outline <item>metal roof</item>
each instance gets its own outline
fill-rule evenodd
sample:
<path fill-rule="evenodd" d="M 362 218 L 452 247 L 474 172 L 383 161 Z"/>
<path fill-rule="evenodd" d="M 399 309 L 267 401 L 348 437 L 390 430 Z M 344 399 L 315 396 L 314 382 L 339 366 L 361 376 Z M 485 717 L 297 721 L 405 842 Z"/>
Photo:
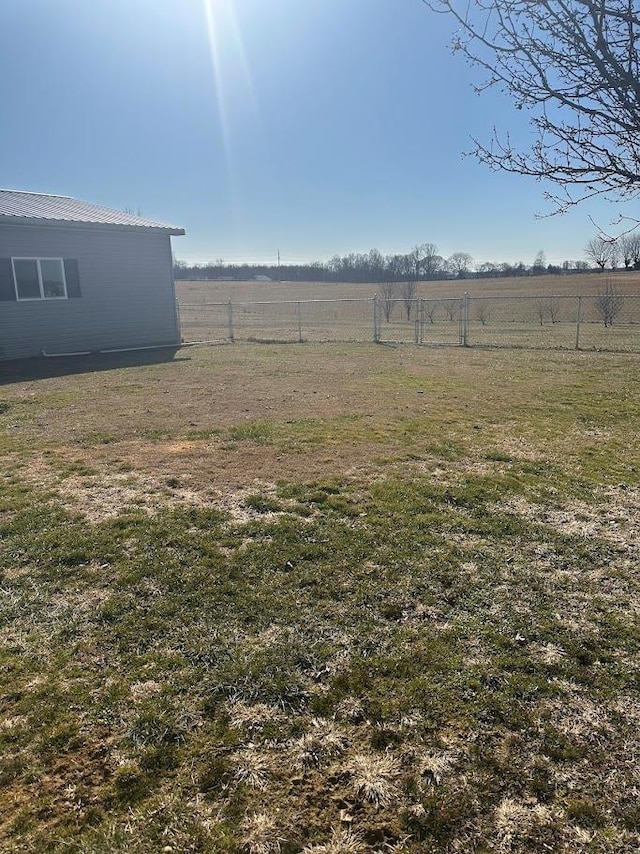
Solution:
<path fill-rule="evenodd" d="M 160 230 L 172 235 L 184 235 L 184 229 L 125 212 L 112 209 L 64 196 L 0 189 L 0 223 L 5 222 L 29 224 L 58 224 L 63 225 L 72 224 L 90 227 L 106 227 L 147 230 Z"/>

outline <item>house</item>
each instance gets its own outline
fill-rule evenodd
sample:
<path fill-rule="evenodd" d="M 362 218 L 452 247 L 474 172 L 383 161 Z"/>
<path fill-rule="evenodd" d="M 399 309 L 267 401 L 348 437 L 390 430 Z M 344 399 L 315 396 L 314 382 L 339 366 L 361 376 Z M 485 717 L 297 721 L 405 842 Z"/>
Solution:
<path fill-rule="evenodd" d="M 171 235 L 184 235 L 184 230 L 138 216 L 67 197 L 0 189 L 0 360 L 42 356 L 111 351 L 179 345 L 180 329 L 174 287 Z"/>

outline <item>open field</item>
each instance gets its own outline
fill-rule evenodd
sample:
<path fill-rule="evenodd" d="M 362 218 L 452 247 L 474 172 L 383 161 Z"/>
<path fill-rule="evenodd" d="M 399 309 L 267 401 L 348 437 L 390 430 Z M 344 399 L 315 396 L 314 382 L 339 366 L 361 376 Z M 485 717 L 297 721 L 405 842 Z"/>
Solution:
<path fill-rule="evenodd" d="M 604 280 L 609 279 L 622 294 L 640 294 L 640 271 L 621 272 L 612 272 L 501 278 L 427 281 L 418 283 L 418 295 L 427 298 L 460 297 L 467 293 L 479 297 L 511 296 L 520 297 L 534 293 L 547 295 L 568 296 L 577 294 L 596 295 L 600 293 Z M 380 283 L 215 281 L 177 281 L 177 291 L 180 302 L 188 303 L 245 302 L 320 299 L 370 298 L 380 291 Z"/>
<path fill-rule="evenodd" d="M 261 282 L 177 282 L 183 341 L 188 342 L 220 342 L 225 340 L 274 342 L 379 341 L 433 345 L 465 343 L 469 346 L 540 349 L 578 349 L 640 352 L 640 272 L 632 272 L 417 283 L 415 298 L 406 304 L 402 298 L 402 284 L 396 284 L 394 294 L 386 293 L 384 284 Z M 466 310 L 462 299 L 468 290 Z M 460 319 L 468 318 L 463 331 Z M 608 287 L 611 295 L 602 297 Z"/>
<path fill-rule="evenodd" d="M 65 851 L 80 854 L 219 852 L 333 854 L 466 852 L 636 852 L 640 846 L 640 539 L 639 356 L 627 354 L 296 344 L 188 349 L 164 364 L 68 363 L 77 373 L 43 377 L 7 370 L 0 392 L 0 567 L 0 850 L 18 854 Z"/>

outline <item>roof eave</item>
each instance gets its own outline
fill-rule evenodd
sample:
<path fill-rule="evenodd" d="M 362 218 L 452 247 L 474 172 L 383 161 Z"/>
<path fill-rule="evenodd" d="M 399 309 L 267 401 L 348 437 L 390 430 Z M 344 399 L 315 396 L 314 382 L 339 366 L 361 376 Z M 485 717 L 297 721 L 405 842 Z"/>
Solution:
<path fill-rule="evenodd" d="M 172 226 L 153 226 L 126 224 L 100 223 L 44 218 L 46 217 L 27 217 L 7 215 L 0 215 L 0 224 L 18 226 L 37 226 L 54 227 L 68 229 L 135 232 L 166 234 L 172 236 L 185 236 L 185 229 Z"/>

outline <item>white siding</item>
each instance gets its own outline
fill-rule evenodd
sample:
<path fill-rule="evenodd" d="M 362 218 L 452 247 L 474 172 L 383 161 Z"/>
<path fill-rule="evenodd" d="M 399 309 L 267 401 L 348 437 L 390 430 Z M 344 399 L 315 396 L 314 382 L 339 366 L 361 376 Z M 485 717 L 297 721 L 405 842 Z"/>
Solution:
<path fill-rule="evenodd" d="M 50 227 L 4 226 L 0 227 L 0 258 L 20 257 L 53 257 L 77 259 L 82 297 L 76 299 L 0 302 L 0 360 L 36 356 L 42 352 L 55 353 L 161 345 L 177 345 L 180 340 L 173 283 L 170 238 L 167 234 L 157 233 Z"/>

